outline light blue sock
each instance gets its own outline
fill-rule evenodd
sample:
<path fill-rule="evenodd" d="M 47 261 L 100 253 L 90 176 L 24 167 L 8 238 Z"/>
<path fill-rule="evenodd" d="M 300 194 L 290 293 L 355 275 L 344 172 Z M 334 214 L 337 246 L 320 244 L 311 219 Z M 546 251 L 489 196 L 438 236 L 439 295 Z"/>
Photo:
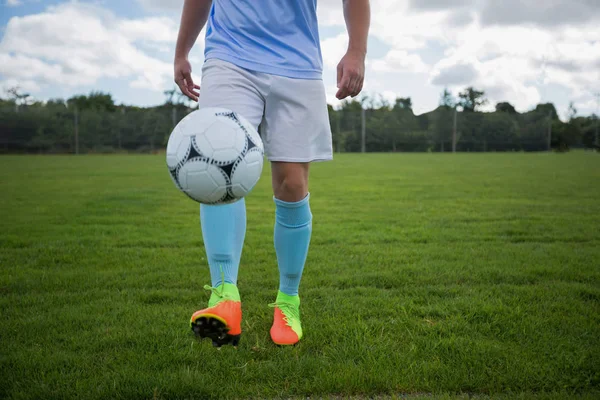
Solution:
<path fill-rule="evenodd" d="M 200 205 L 200 215 L 202 234 L 210 271 L 212 286 L 216 287 L 222 283 L 221 268 L 224 275 L 225 283 L 237 284 L 238 271 L 246 229 L 246 212 L 245 201 L 242 199 L 234 203 L 225 205 Z"/>
<path fill-rule="evenodd" d="M 274 198 L 276 206 L 276 218 L 274 232 L 274 242 L 278 263 L 280 275 L 280 286 L 279 290 L 288 295 L 294 296 L 298 294 L 298 290 L 308 251 L 312 229 L 312 216 L 309 204 L 309 194 L 304 199 L 297 202 L 287 202 Z"/>

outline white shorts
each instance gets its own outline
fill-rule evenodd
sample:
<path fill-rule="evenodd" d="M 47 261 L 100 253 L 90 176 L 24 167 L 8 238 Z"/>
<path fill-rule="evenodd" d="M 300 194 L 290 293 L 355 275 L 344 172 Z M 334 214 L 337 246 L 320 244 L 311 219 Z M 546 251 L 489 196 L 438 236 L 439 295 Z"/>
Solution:
<path fill-rule="evenodd" d="M 208 59 L 203 65 L 199 102 L 199 107 L 223 107 L 241 114 L 256 128 L 260 127 L 260 134 L 263 141 L 267 157 L 270 161 L 299 162 L 323 161 L 332 159 L 332 140 L 323 80 L 296 79 L 246 70 L 228 62 L 217 59 Z"/>

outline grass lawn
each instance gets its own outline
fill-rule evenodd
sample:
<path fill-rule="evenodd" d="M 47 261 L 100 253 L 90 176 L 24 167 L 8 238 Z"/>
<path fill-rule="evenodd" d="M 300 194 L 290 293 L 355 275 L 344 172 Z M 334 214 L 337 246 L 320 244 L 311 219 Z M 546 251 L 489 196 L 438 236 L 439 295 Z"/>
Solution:
<path fill-rule="evenodd" d="M 208 341 L 196 341 L 188 325 L 191 313 L 205 305 L 209 295 L 201 286 L 210 282 L 200 232 L 197 205 L 175 189 L 169 177 L 163 156 L 0 156 L 0 398 L 28 399 L 215 398 L 408 396 L 421 399 L 480 398 L 598 398 L 600 394 L 600 155 L 579 152 L 566 154 L 422 154 L 340 155 L 335 162 L 313 165 L 311 180 L 311 205 L 314 217 L 312 244 L 300 291 L 305 337 L 297 347 L 283 348 L 270 343 L 269 332 L 278 277 L 272 240 L 274 212 L 267 166 L 265 176 L 247 200 L 248 227 L 239 280 L 244 309 L 242 342 L 237 350 L 228 346 L 217 352 Z"/>

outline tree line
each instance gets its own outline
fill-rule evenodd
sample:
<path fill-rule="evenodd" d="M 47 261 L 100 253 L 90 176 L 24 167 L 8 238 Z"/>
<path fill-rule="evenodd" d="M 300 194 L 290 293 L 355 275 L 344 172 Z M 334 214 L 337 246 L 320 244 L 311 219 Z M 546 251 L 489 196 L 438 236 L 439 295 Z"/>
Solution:
<path fill-rule="evenodd" d="M 507 101 L 496 104 L 494 112 L 481 112 L 481 107 L 488 103 L 483 91 L 468 87 L 455 98 L 446 89 L 440 96 L 439 106 L 433 111 L 417 116 L 413 111 L 411 98 L 397 98 L 392 104 L 379 96 L 368 96 L 343 102 L 339 108 L 328 107 L 333 136 L 334 152 L 417 152 L 480 151 L 544 151 L 548 150 L 567 151 L 573 147 L 598 149 L 598 116 L 578 116 L 575 107 L 571 103 L 567 121 L 561 121 L 553 104 L 540 104 L 528 112 L 520 113 Z M 13 87 L 0 102 L 0 153 L 74 153 L 157 152 L 165 148 L 171 130 L 183 117 L 195 109 L 175 90 L 166 91 L 164 104 L 154 107 L 117 106 L 109 93 L 98 92 L 42 102 L 30 100 L 30 96 Z"/>

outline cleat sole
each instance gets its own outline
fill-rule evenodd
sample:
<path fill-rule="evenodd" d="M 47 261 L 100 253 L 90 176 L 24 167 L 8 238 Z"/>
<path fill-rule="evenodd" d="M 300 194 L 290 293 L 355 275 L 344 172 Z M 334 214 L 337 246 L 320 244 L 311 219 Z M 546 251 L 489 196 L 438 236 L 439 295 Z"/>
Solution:
<path fill-rule="evenodd" d="M 195 335 L 201 339 L 207 338 L 211 339 L 213 346 L 220 349 L 221 346 L 230 344 L 234 346 L 238 346 L 241 335 L 229 335 L 229 329 L 225 323 L 220 319 L 215 318 L 211 315 L 204 315 L 199 317 L 191 322 L 191 328 Z"/>

